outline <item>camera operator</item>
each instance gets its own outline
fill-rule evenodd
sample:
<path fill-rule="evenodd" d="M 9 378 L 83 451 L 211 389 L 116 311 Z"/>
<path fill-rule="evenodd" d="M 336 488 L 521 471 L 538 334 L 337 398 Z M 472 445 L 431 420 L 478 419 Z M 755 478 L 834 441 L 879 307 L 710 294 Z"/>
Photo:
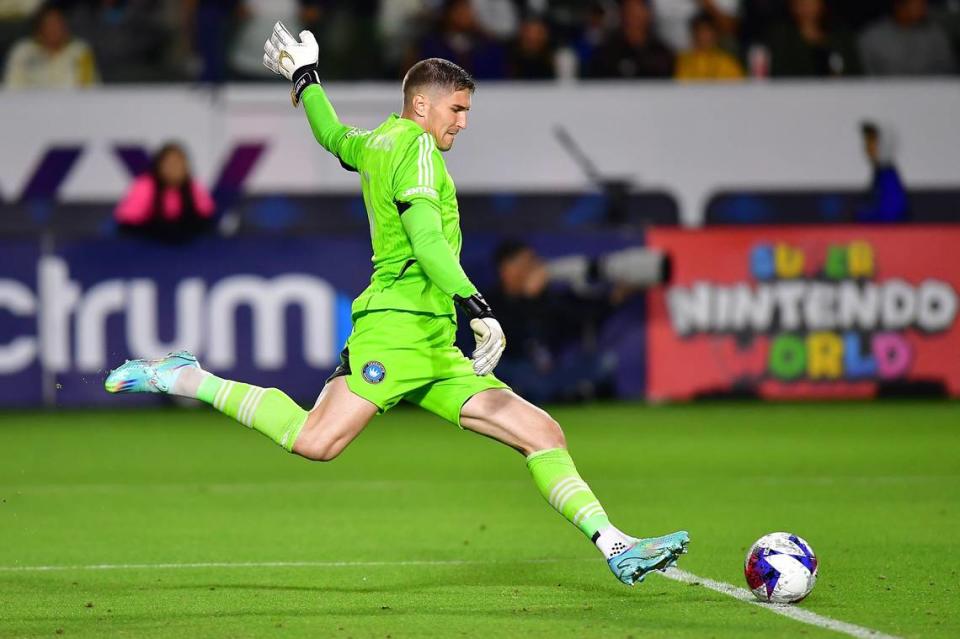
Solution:
<path fill-rule="evenodd" d="M 497 369 L 497 374 L 518 392 L 539 402 L 573 401 L 612 396 L 615 388 L 618 359 L 615 340 L 608 335 L 607 323 L 619 308 L 646 284 L 656 283 L 663 275 L 663 257 L 642 249 L 629 249 L 594 260 L 577 255 L 547 261 L 526 244 L 518 241 L 506 241 L 498 247 L 495 254 L 499 286 L 488 297 L 511 341 Z"/>

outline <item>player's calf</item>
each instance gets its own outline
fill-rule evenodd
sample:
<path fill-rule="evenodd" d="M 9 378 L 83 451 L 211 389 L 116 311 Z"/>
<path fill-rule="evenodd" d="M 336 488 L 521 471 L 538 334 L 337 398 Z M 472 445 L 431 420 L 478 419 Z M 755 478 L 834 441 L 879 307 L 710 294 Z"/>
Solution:
<path fill-rule="evenodd" d="M 673 564 L 685 550 L 688 538 L 685 532 L 649 539 L 635 539 L 612 525 L 603 507 L 588 484 L 582 479 L 566 447 L 566 442 L 559 424 L 544 411 L 509 391 L 489 390 L 476 395 L 464 405 L 461 414 L 461 423 L 464 427 L 499 440 L 525 453 L 528 468 L 538 489 L 551 506 L 584 533 L 604 556 L 610 568 L 623 583 L 632 585 L 641 581 L 648 571 L 664 569 Z"/>
<path fill-rule="evenodd" d="M 661 537 L 645 539 L 636 539 L 624 533 L 611 523 L 603 507 L 589 486 L 580 476 L 567 450 L 562 447 L 535 452 L 527 457 L 527 465 L 540 492 L 555 509 L 584 533 L 604 556 L 610 569 L 621 582 L 631 585 L 641 582 L 647 573 L 654 570 L 663 570 L 675 564 L 680 554 L 684 553 L 689 540 L 687 533 L 682 531 Z"/>

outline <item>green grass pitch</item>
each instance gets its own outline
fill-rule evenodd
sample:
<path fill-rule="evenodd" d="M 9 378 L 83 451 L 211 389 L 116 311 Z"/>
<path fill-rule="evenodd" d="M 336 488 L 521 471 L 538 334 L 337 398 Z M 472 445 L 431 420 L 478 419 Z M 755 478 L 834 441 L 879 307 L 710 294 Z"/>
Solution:
<path fill-rule="evenodd" d="M 0 637 L 381 637 L 815 637 L 836 635 L 697 586 L 686 585 L 655 575 L 633 590 L 618 584 L 590 543 L 546 504 L 533 487 L 519 454 L 488 440 L 458 430 L 425 413 L 400 408 L 376 420 L 340 459 L 326 465 L 286 455 L 270 441 L 209 410 L 0 412 Z M 742 557 L 751 542 L 764 533 L 786 529 L 808 538 L 821 560 L 820 582 L 802 608 L 839 620 L 904 637 L 960 637 L 960 404 L 945 401 L 774 405 L 713 403 L 677 406 L 603 405 L 555 409 L 579 466 L 617 525 L 638 536 L 688 528 L 693 544 L 679 566 L 698 575 L 743 587 Z"/>

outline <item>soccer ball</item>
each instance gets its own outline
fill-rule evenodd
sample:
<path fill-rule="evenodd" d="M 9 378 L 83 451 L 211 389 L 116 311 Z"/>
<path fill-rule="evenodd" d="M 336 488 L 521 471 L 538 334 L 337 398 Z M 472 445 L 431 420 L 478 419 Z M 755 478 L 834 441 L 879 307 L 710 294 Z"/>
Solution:
<path fill-rule="evenodd" d="M 746 556 L 744 570 L 747 583 L 754 595 L 760 600 L 775 603 L 795 603 L 805 598 L 812 590 L 816 582 L 818 567 L 818 561 L 810 545 L 801 537 L 785 532 L 775 532 L 763 536 L 753 544 Z"/>

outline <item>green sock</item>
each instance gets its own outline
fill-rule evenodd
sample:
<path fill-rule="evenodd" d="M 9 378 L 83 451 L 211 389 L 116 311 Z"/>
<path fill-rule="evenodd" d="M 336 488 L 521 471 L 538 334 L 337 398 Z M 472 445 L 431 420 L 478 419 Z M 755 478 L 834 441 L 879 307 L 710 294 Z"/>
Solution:
<path fill-rule="evenodd" d="M 306 420 L 308 413 L 277 388 L 265 388 L 223 379 L 209 373 L 203 380 L 197 391 L 197 398 L 211 405 L 216 409 L 241 423 L 262 433 L 290 452 Z"/>
<path fill-rule="evenodd" d="M 603 508 L 587 484 L 582 480 L 567 450 L 562 448 L 555 448 L 536 452 L 527 457 L 527 465 L 540 492 L 549 503 L 569 521 L 579 528 L 587 537 L 593 539 L 600 529 L 610 526 L 609 520 Z"/>

